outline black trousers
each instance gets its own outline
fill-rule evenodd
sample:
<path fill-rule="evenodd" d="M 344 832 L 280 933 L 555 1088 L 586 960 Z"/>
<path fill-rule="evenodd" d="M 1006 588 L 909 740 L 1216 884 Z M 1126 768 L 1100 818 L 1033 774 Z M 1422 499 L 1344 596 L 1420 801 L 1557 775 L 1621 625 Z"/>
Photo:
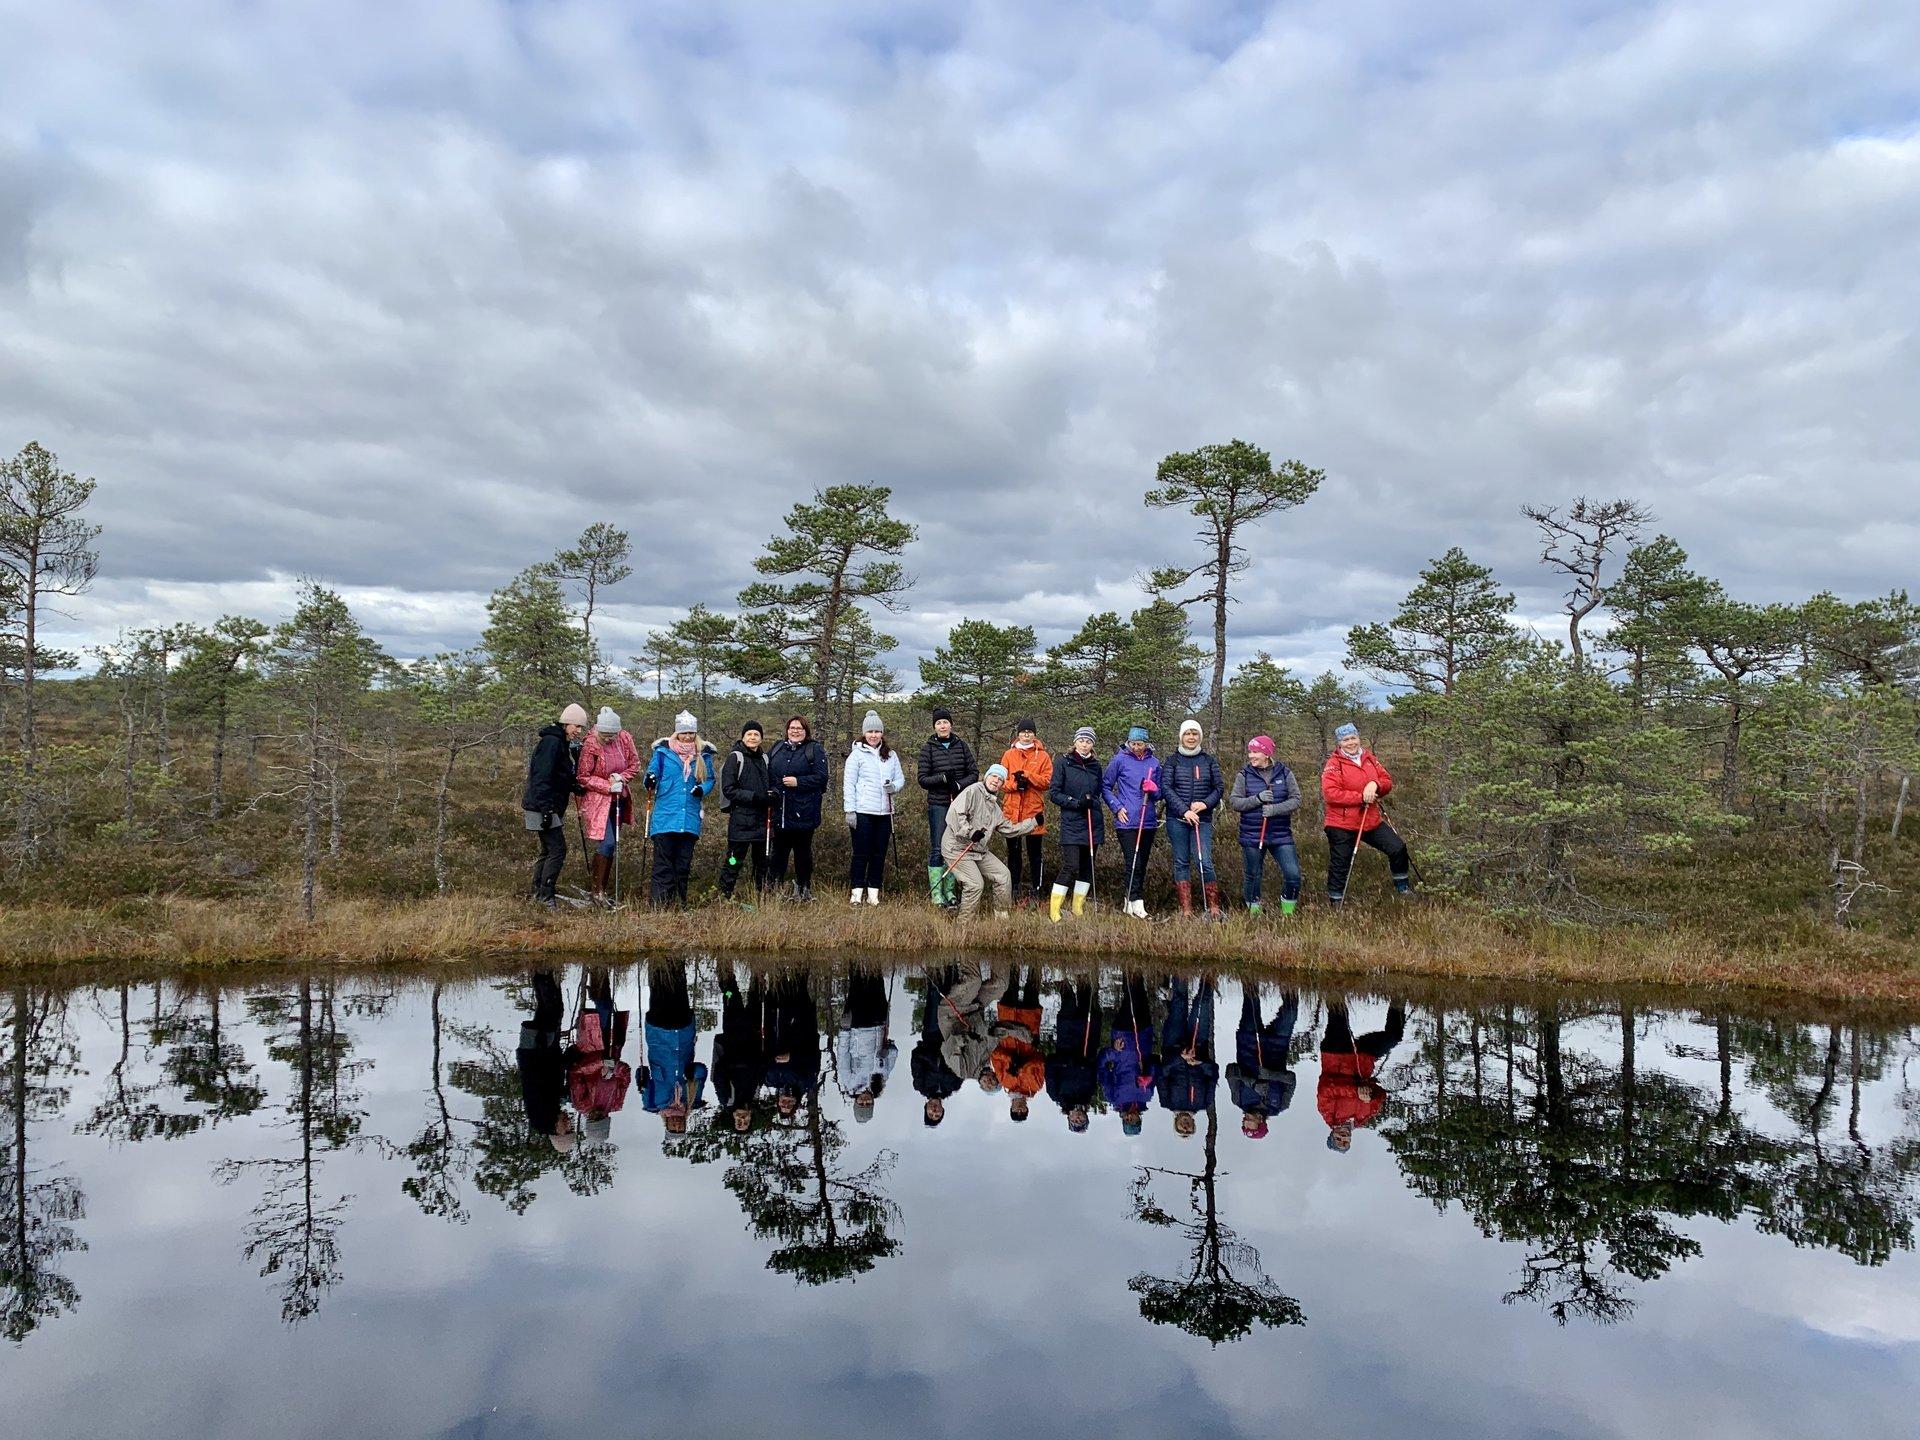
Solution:
<path fill-rule="evenodd" d="M 1383 1059 L 1403 1037 L 1405 1029 L 1405 1008 L 1403 1000 L 1390 1001 L 1385 1024 L 1382 1030 L 1355 1037 L 1352 1031 L 1346 1003 L 1343 999 L 1329 1003 L 1326 1029 L 1321 1044 L 1321 1051 L 1364 1054 L 1378 1060 Z"/>
<path fill-rule="evenodd" d="M 858 813 L 852 833 L 852 859 L 850 887 L 855 889 L 868 888 L 879 890 L 883 886 L 885 864 L 892 826 L 892 816 Z"/>
<path fill-rule="evenodd" d="M 544 901 L 553 900 L 559 876 L 563 870 L 567 854 L 567 847 L 564 823 L 556 823 L 539 831 L 540 854 L 533 867 L 531 894 L 534 899 Z"/>
<path fill-rule="evenodd" d="M 1157 828 L 1130 829 L 1122 828 L 1117 831 L 1119 838 L 1123 865 L 1128 878 L 1126 899 L 1130 901 L 1142 899 L 1155 836 L 1158 832 Z M 1139 851 L 1137 864 L 1135 858 L 1136 845 Z"/>
<path fill-rule="evenodd" d="M 1389 861 L 1390 871 L 1396 882 L 1406 881 L 1409 873 L 1409 859 L 1406 845 L 1386 822 L 1364 832 L 1324 826 L 1329 848 L 1327 890 L 1330 899 L 1339 900 L 1344 898 L 1357 843 L 1362 841 L 1385 855 Z"/>
<path fill-rule="evenodd" d="M 814 870 L 813 844 L 816 831 L 812 829 L 776 829 L 773 836 L 773 848 L 770 866 L 770 883 L 777 885 L 785 881 L 790 856 L 795 870 L 795 883 L 801 891 L 811 891 Z"/>
<path fill-rule="evenodd" d="M 1087 845 L 1068 842 L 1060 847 L 1059 865 L 1055 877 L 1055 885 L 1070 886 L 1076 881 L 1090 883 L 1093 879 L 1093 849 Z"/>
<path fill-rule="evenodd" d="M 756 893 L 764 893 L 767 885 L 766 875 L 767 863 L 766 847 L 759 840 L 729 841 L 720 876 L 720 890 L 723 897 L 731 898 L 742 872 L 750 869 Z"/>
<path fill-rule="evenodd" d="M 686 901 L 695 845 L 698 837 L 692 833 L 674 832 L 652 836 L 653 856 L 651 871 L 651 900 L 656 906 L 671 902 L 682 904 Z"/>
<path fill-rule="evenodd" d="M 1007 862 L 1012 890 L 1017 893 L 1022 888 L 1023 854 L 1025 863 L 1024 868 L 1028 876 L 1027 888 L 1037 896 L 1042 887 L 1042 863 L 1043 837 L 1035 833 L 1011 838 L 1008 842 Z"/>

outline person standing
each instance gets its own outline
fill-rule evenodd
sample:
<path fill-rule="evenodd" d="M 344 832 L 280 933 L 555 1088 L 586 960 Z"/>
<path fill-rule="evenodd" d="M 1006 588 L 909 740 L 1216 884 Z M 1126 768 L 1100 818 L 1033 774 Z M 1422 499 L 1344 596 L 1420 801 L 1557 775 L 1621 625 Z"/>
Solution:
<path fill-rule="evenodd" d="M 919 1039 L 910 1055 L 910 1067 L 914 1089 L 923 1097 L 923 1122 L 927 1128 L 937 1127 L 944 1119 L 945 1101 L 962 1087 L 962 1078 L 949 1069 L 942 1055 L 941 1015 L 948 1008 L 948 997 L 960 982 L 957 966 L 947 964 L 928 968 L 925 973 L 925 993 L 920 1020 Z"/>
<path fill-rule="evenodd" d="M 998 1003 L 993 1033 L 997 1041 L 989 1062 L 1001 1089 L 1008 1094 L 1011 1120 L 1023 1124 L 1029 1117 L 1031 1099 L 1045 1087 L 1045 1057 L 1039 1046 L 1043 1013 L 1039 996 L 1040 966 L 1029 964 L 1024 985 L 1013 976 L 1008 995 Z"/>
<path fill-rule="evenodd" d="M 757 971 L 751 973 L 743 990 L 735 965 L 723 959 L 717 968 L 722 1000 L 720 1028 L 712 1041 L 710 1073 L 717 1103 L 729 1112 L 734 1133 L 747 1133 L 753 1126 L 757 1097 L 764 1079 L 765 1063 L 763 1048 L 766 999 L 762 980 Z"/>
<path fill-rule="evenodd" d="M 654 851 L 651 879 L 651 900 L 656 905 L 686 902 L 695 844 L 701 832 L 703 797 L 713 789 L 718 779 L 714 745 L 699 738 L 696 716 L 684 710 L 676 717 L 674 734 L 655 741 L 645 775 L 646 788 L 654 795 L 648 829 Z"/>
<path fill-rule="evenodd" d="M 1035 823 L 1031 818 L 1017 823 L 1008 819 L 999 801 L 1008 777 L 1003 765 L 990 765 L 981 780 L 966 788 L 950 807 L 941 846 L 949 875 L 961 888 L 960 919 L 968 920 L 976 913 L 983 891 L 990 886 L 994 893 L 995 915 L 1003 919 L 1011 912 L 1012 892 L 1008 868 L 988 849 L 991 836 L 996 833 L 1017 837 L 1026 834 Z"/>
<path fill-rule="evenodd" d="M 728 816 L 727 850 L 720 877 L 721 896 L 732 899 L 742 869 L 750 867 L 756 896 L 764 894 L 771 841 L 771 807 L 777 795 L 762 748 L 763 728 L 756 719 L 744 723 L 741 736 L 723 765 L 721 780 L 723 807 Z"/>
<path fill-rule="evenodd" d="M 1103 796 L 1114 817 L 1126 879 L 1126 913 L 1133 918 L 1147 919 L 1143 896 L 1152 844 L 1159 822 L 1155 806 L 1159 803 L 1160 767 L 1145 726 L 1135 725 L 1129 730 L 1125 746 L 1109 761 L 1103 773 Z"/>
<path fill-rule="evenodd" d="M 1123 972 L 1120 1004 L 1114 1015 L 1109 1046 L 1102 1050 L 1097 1069 L 1100 1089 L 1108 1105 L 1120 1114 L 1124 1134 L 1137 1137 L 1142 1131 L 1144 1109 L 1153 1101 L 1157 1055 L 1146 1042 L 1154 1037 L 1151 1001 L 1143 975 Z"/>
<path fill-rule="evenodd" d="M 1008 773 L 1008 783 L 1001 795 L 1001 805 L 1008 819 L 1016 824 L 1031 819 L 1034 827 L 1021 838 L 1009 841 L 1007 862 L 1012 889 L 1021 908 L 1039 903 L 1043 888 L 1042 856 L 1045 821 L 1044 804 L 1053 778 L 1054 761 L 1038 737 L 1036 720 L 1024 717 L 1016 722 L 1013 744 L 1005 752 L 1000 762 Z"/>
<path fill-rule="evenodd" d="M 1199 720 L 1190 718 L 1182 723 L 1176 752 L 1161 766 L 1161 784 L 1169 835 L 1175 889 L 1182 915 L 1192 914 L 1194 870 L 1203 889 L 1205 911 L 1210 918 L 1224 918 L 1212 857 L 1213 816 L 1224 796 L 1224 776 L 1215 758 L 1202 747 L 1203 731 Z"/>
<path fill-rule="evenodd" d="M 1196 1133 L 1196 1114 L 1213 1109 L 1220 1070 L 1214 1058 L 1215 985 L 1210 977 L 1202 977 L 1196 988 L 1184 976 L 1172 980 L 1170 1002 L 1162 1036 L 1163 1063 L 1158 1077 L 1157 1093 L 1162 1105 L 1173 1112 L 1173 1128 L 1177 1134 L 1186 1139 Z"/>
<path fill-rule="evenodd" d="M 996 1006 L 1008 987 L 1009 975 L 991 973 L 975 962 L 946 992 L 938 1021 L 941 1038 L 941 1055 L 949 1071 L 962 1080 L 975 1079 L 989 1092 L 998 1088 L 998 1081 L 990 1061 L 996 1044 L 987 1008 Z M 949 816 L 949 834 L 954 820 Z"/>
<path fill-rule="evenodd" d="M 1084 1133 L 1089 1127 L 1089 1108 L 1097 1091 L 1097 1068 L 1103 1047 L 1102 1012 L 1096 973 L 1089 973 L 1082 977 L 1069 977 L 1060 984 L 1060 1005 L 1055 1024 L 1055 1048 L 1045 1061 L 1045 1088 L 1063 1113 L 1070 1133 Z"/>
<path fill-rule="evenodd" d="M 1300 1006 L 1296 991 L 1283 991 L 1281 1004 L 1271 1020 L 1262 1020 L 1259 982 L 1248 980 L 1242 982 L 1242 1010 L 1236 1034 L 1236 1060 L 1228 1065 L 1226 1073 L 1231 1098 L 1242 1112 L 1241 1131 L 1253 1141 L 1267 1137 L 1269 1119 L 1283 1113 L 1290 1105 L 1298 1082 L 1290 1064 L 1290 1049 Z"/>
<path fill-rule="evenodd" d="M 631 797 L 627 786 L 640 769 L 640 758 L 633 737 L 622 727 L 620 716 L 609 707 L 602 707 L 582 746 L 577 764 L 577 777 L 583 789 L 579 804 L 583 831 L 593 850 L 589 862 L 588 898 L 597 904 L 610 905 L 609 883 L 618 848 L 618 830 L 632 821 Z"/>
<path fill-rule="evenodd" d="M 1384 1029 L 1355 1038 L 1351 1028 L 1345 997 L 1329 1002 L 1327 1026 L 1320 1048 L 1320 1070 L 1315 1103 L 1328 1128 L 1327 1147 L 1339 1154 L 1350 1151 L 1354 1128 L 1371 1125 L 1385 1107 L 1387 1093 L 1376 1077 L 1378 1068 L 1403 1036 L 1405 1027 L 1405 1004 L 1397 998 L 1390 1001 Z"/>
<path fill-rule="evenodd" d="M 1378 801 L 1393 789 L 1393 781 L 1386 769 L 1362 743 L 1356 726 L 1349 721 L 1335 729 L 1336 749 L 1325 761 L 1321 778 L 1324 807 L 1324 825 L 1328 848 L 1327 899 L 1336 907 L 1344 901 L 1357 844 L 1363 841 L 1387 856 L 1396 895 L 1411 896 L 1410 859 L 1406 845 L 1388 823 Z"/>
<path fill-rule="evenodd" d="M 564 822 L 566 806 L 574 796 L 586 793 L 577 778 L 573 747 L 580 742 L 588 724 L 587 712 L 579 703 L 569 703 L 557 721 L 541 729 L 529 759 L 527 779 L 523 794 L 523 812 L 526 829 L 538 832 L 540 851 L 532 872 L 530 899 L 551 910 L 556 906 L 556 885 L 565 863 L 567 851 Z"/>
<path fill-rule="evenodd" d="M 1054 769 L 1048 797 L 1059 811 L 1060 858 L 1049 902 L 1049 919 L 1057 924 L 1071 884 L 1073 914 L 1081 915 L 1092 887 L 1097 849 L 1104 841 L 1104 815 L 1101 803 L 1103 782 L 1102 768 L 1095 757 L 1096 734 L 1091 727 L 1081 726 L 1075 733 L 1074 746 Z"/>
<path fill-rule="evenodd" d="M 1261 913 L 1263 866 L 1270 855 L 1280 867 L 1283 880 L 1281 914 L 1290 915 L 1296 910 L 1303 880 L 1292 830 L 1292 816 L 1304 800 L 1291 768 L 1276 760 L 1274 743 L 1269 736 L 1257 735 L 1247 743 L 1247 759 L 1228 796 L 1228 806 L 1239 815 L 1239 838 L 1243 855 L 1243 898 L 1251 915 Z"/>
<path fill-rule="evenodd" d="M 564 1001 L 557 976 L 549 969 L 534 971 L 531 978 L 535 1006 L 532 1015 L 522 1022 L 516 1057 L 524 1111 L 533 1134 L 549 1141 L 556 1152 L 566 1156 L 577 1143 L 573 1120 L 564 1107 L 568 1057 L 562 1046 Z"/>
<path fill-rule="evenodd" d="M 647 968 L 647 1004 L 643 1016 L 646 1061 L 638 1075 L 645 1111 L 661 1115 L 667 1134 L 685 1134 L 690 1113 L 704 1104 L 703 1091 L 709 1068 L 696 1060 L 697 1033 L 685 961 L 650 963 Z"/>
<path fill-rule="evenodd" d="M 929 840 L 928 874 L 932 903 L 950 908 L 958 903 L 957 889 L 950 875 L 945 875 L 941 855 L 941 838 L 949 806 L 962 790 L 979 780 L 978 766 L 969 744 L 954 732 L 951 711 L 940 706 L 932 711 L 933 732 L 921 749 L 918 764 L 918 783 L 926 793 Z"/>
<path fill-rule="evenodd" d="M 768 759 L 768 773 L 777 797 L 772 808 L 773 838 L 769 883 L 777 887 L 785 882 L 788 863 L 791 857 L 795 873 L 793 897 L 801 901 L 812 901 L 813 841 L 821 820 L 823 796 L 829 782 L 829 763 L 823 746 L 812 738 L 809 721 L 795 714 L 786 721 L 785 738 L 775 745 Z"/>
<path fill-rule="evenodd" d="M 898 1047 L 888 1036 L 890 1005 L 881 971 L 869 962 L 850 962 L 836 1048 L 836 1069 L 840 1090 L 851 1102 L 856 1123 L 866 1123 L 872 1118 L 875 1102 L 882 1093 L 896 1063 Z"/>
<path fill-rule="evenodd" d="M 843 779 L 843 805 L 847 823 L 852 832 L 851 904 L 879 905 L 884 878 L 884 865 L 891 836 L 895 795 L 905 788 L 904 774 L 899 758 L 886 739 L 879 713 L 870 709 L 864 717 L 862 738 L 851 747 Z"/>
<path fill-rule="evenodd" d="M 802 1104 L 817 1093 L 820 1081 L 821 1049 L 818 1011 L 811 989 L 811 973 L 802 969 L 779 976 L 770 984 L 766 1008 L 763 1052 L 765 1060 L 764 1083 L 774 1091 L 775 1110 L 781 1121 L 792 1122 Z"/>

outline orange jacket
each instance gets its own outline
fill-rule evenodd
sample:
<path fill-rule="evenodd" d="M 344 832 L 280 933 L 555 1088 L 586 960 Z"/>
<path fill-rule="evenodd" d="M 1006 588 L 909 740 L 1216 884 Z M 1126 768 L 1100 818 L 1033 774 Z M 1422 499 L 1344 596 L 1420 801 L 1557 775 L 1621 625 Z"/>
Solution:
<path fill-rule="evenodd" d="M 1034 1042 L 1038 1039 L 1042 1018 L 1041 1009 L 1011 1004 L 1003 1001 L 996 1008 L 997 1024 L 994 1028 L 1000 1037 L 989 1061 L 1004 1090 L 1010 1094 L 1031 1097 L 1038 1094 L 1045 1085 L 1045 1058 Z"/>
<path fill-rule="evenodd" d="M 1025 750 L 1009 746 L 999 762 L 1008 770 L 1008 779 L 1000 798 L 1003 812 L 1011 822 L 1018 823 L 1033 817 L 1037 822 L 1031 834 L 1045 834 L 1044 811 L 1046 796 L 1052 780 L 1054 761 L 1042 742 L 1036 741 L 1035 747 Z M 1029 786 L 1024 791 L 1019 788 L 1018 779 L 1024 774 Z"/>

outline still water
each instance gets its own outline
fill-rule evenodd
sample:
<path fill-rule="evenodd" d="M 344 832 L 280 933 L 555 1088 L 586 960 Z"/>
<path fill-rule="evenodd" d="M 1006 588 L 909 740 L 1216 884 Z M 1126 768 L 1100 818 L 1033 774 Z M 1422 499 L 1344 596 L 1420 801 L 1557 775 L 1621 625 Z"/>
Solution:
<path fill-rule="evenodd" d="M 1108 969 L 1097 976 L 913 963 L 760 974 L 706 957 L 667 965 L 405 973 L 271 972 L 223 986 L 178 978 L 3 990 L 0 1433 L 16 1436 L 832 1436 L 1421 1434 L 1446 1436 L 1913 1435 L 1920 1412 L 1920 1271 L 1911 1248 L 1920 1192 L 1919 1031 L 1849 1019 L 1660 1008 L 1585 991 L 1350 993 Z"/>

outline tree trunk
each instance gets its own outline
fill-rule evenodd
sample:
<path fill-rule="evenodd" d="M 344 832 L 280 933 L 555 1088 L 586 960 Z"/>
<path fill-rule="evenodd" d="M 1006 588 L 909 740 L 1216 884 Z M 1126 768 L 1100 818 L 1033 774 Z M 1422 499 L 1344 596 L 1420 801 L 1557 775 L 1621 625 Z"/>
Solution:
<path fill-rule="evenodd" d="M 1851 849 L 1851 859 L 1855 865 L 1863 865 L 1867 833 L 1869 801 L 1869 767 L 1862 756 L 1856 773 L 1855 796 L 1855 813 Z"/>
<path fill-rule="evenodd" d="M 437 889 L 443 895 L 448 889 L 445 861 L 445 843 L 447 820 L 448 798 L 453 771 L 459 753 L 457 746 L 450 745 L 439 779 L 435 800 L 435 822 L 432 860 Z"/>
<path fill-rule="evenodd" d="M 124 736 L 122 762 L 122 823 L 131 829 L 134 822 L 135 802 L 136 730 L 132 708 L 123 697 L 121 705 L 124 725 Z"/>
<path fill-rule="evenodd" d="M 1911 776 L 1903 773 L 1893 812 L 1892 819 L 1889 829 L 1889 836 L 1896 839 L 1899 837 L 1910 786 Z"/>
<path fill-rule="evenodd" d="M 223 692 L 215 704 L 215 726 L 211 762 L 211 793 L 208 815 L 209 822 L 217 822 L 221 815 L 224 767 L 227 726 L 227 709 L 225 697 Z"/>
<path fill-rule="evenodd" d="M 338 745 L 328 744 L 328 762 L 326 767 L 329 817 L 327 848 L 330 858 L 338 858 L 340 851 L 342 820 L 341 815 L 341 781 L 340 777 L 342 752 Z"/>
<path fill-rule="evenodd" d="M 35 683 L 37 662 L 38 548 L 37 542 L 28 555 L 25 567 L 23 625 L 21 733 L 21 787 L 18 804 L 17 839 L 21 856 L 31 858 L 36 846 L 34 822 L 37 805 L 36 785 L 38 756 L 35 699 Z"/>
<path fill-rule="evenodd" d="M 1216 752 L 1220 746 L 1223 718 L 1229 572 L 1231 559 L 1232 531 L 1230 527 L 1222 532 L 1216 557 L 1215 591 L 1213 624 L 1214 646 L 1211 686 L 1208 702 L 1210 732 Z"/>
<path fill-rule="evenodd" d="M 311 924 L 315 917 L 315 896 L 318 856 L 318 811 L 321 774 L 318 700 L 310 703 L 306 739 L 307 779 L 304 798 L 301 886 L 302 907 L 305 920 Z"/>

